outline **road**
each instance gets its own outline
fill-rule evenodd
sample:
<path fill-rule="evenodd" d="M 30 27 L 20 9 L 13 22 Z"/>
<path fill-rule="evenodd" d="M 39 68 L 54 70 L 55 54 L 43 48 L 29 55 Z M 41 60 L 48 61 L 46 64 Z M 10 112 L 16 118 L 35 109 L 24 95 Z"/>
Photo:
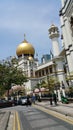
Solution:
<path fill-rule="evenodd" d="M 17 130 L 73 130 L 73 124 L 70 124 L 70 121 L 69 123 L 64 121 L 64 118 L 63 121 L 61 117 L 61 119 L 56 117 L 56 115 L 50 113 L 43 110 L 44 109 L 40 110 L 39 111 L 39 107 L 38 109 L 33 106 L 27 106 L 29 107 L 23 106 L 17 106 L 12 108 L 10 108 L 18 112 L 18 118 L 17 120 L 19 125 L 18 126 Z M 12 129 L 15 130 L 17 129 Z"/>

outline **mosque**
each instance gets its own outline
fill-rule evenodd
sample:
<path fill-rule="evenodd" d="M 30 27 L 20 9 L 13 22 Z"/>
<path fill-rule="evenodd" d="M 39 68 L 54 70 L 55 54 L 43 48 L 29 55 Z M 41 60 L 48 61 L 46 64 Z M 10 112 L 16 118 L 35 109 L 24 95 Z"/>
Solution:
<path fill-rule="evenodd" d="M 18 68 L 20 68 L 22 69 L 24 74 L 28 77 L 28 82 L 24 83 L 25 89 L 27 94 L 30 94 L 35 86 L 43 81 L 47 82 L 50 77 L 54 79 L 59 82 L 58 86 L 55 86 L 55 87 L 54 91 L 58 93 L 58 97 L 59 101 L 61 100 L 60 93 L 62 92 L 65 97 L 65 88 L 69 88 L 67 87 L 72 84 L 73 66 L 73 31 L 73 1 L 71 0 L 61 0 L 62 2 L 62 7 L 60 11 L 59 12 L 60 17 L 61 21 L 61 27 L 62 33 L 61 37 L 62 45 L 62 49 L 60 52 L 59 43 L 59 39 L 58 41 L 59 36 L 60 36 L 58 27 L 57 26 L 53 24 L 49 27 L 48 32 L 50 40 L 51 38 L 52 49 L 53 51 L 51 55 L 43 55 L 41 59 L 42 59 L 42 62 L 39 64 L 38 58 L 35 57 L 35 49 L 32 44 L 28 42 L 24 37 L 24 40 L 17 46 L 16 50 L 16 52 L 18 59 Z"/>

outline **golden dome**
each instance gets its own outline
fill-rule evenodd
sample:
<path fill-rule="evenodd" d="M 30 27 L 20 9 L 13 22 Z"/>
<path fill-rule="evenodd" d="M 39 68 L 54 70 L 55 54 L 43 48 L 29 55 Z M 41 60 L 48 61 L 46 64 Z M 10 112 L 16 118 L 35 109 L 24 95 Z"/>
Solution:
<path fill-rule="evenodd" d="M 23 54 L 26 55 L 30 55 L 34 56 L 35 51 L 32 45 L 25 40 L 20 44 L 19 44 L 16 50 L 17 57 L 18 56 L 19 56 Z"/>

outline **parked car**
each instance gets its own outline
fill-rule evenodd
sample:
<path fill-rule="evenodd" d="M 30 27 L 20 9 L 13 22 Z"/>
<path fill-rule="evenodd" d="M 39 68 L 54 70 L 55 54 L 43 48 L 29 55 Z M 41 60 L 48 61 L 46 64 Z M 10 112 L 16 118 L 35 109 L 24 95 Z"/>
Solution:
<path fill-rule="evenodd" d="M 13 106 L 13 102 L 3 99 L 0 99 L 0 108 L 11 107 Z"/>
<path fill-rule="evenodd" d="M 18 103 L 20 105 L 26 105 L 27 101 L 27 97 L 25 96 L 21 97 L 20 96 Z"/>
<path fill-rule="evenodd" d="M 19 105 L 18 104 L 17 100 L 7 100 L 12 103 L 12 107 L 13 106 Z"/>
<path fill-rule="evenodd" d="M 20 97 L 18 101 L 18 105 L 31 105 L 32 103 L 31 98 L 27 96 L 24 96 Z"/>

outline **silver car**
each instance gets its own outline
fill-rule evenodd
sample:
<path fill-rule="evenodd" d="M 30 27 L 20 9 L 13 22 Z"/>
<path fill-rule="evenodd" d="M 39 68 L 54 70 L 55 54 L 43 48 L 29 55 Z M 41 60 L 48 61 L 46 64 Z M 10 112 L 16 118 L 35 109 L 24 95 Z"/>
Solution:
<path fill-rule="evenodd" d="M 20 104 L 22 105 L 26 105 L 27 103 L 27 97 L 23 96 L 25 97 L 21 97 L 20 100 Z"/>

